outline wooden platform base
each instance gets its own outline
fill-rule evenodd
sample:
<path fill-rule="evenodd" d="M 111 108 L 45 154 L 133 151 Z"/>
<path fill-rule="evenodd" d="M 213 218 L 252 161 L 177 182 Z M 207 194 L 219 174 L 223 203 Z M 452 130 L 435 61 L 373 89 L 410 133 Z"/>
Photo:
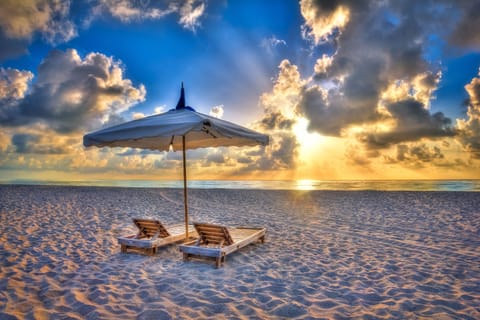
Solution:
<path fill-rule="evenodd" d="M 266 228 L 250 228 L 238 227 L 236 228 L 228 228 L 228 232 L 232 240 L 232 244 L 225 246 L 221 243 L 211 243 L 205 244 L 198 240 L 185 243 L 179 246 L 180 251 L 182 251 L 184 261 L 188 261 L 191 258 L 214 259 L 216 267 L 218 268 L 224 264 L 227 255 L 243 247 L 256 242 L 261 242 L 262 244 L 265 240 Z M 197 230 L 200 234 L 202 233 Z"/>

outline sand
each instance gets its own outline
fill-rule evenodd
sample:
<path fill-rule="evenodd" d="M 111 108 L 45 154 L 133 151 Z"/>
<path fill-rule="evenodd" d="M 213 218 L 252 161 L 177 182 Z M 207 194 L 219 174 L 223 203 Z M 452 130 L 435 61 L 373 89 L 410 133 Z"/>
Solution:
<path fill-rule="evenodd" d="M 267 242 L 248 246 L 227 257 L 225 265 L 217 270 L 211 261 L 184 261 L 175 245 L 162 249 L 154 256 L 121 253 L 115 237 L 133 232 L 132 217 L 160 218 L 166 225 L 183 221 L 182 189 L 113 188 L 3 185 L 0 189 L 0 319 L 208 319 L 402 319 L 480 319 L 480 193 L 470 192 L 280 191 L 254 190 L 190 190 L 191 220 L 234 225 L 267 226 Z"/>

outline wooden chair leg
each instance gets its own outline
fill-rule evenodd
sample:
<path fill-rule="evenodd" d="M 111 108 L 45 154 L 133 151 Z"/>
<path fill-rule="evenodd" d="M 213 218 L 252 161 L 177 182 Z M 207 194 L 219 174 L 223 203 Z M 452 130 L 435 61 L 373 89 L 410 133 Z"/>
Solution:
<path fill-rule="evenodd" d="M 221 256 L 216 258 L 216 268 L 218 268 L 225 262 L 226 256 L 224 255 Z"/>

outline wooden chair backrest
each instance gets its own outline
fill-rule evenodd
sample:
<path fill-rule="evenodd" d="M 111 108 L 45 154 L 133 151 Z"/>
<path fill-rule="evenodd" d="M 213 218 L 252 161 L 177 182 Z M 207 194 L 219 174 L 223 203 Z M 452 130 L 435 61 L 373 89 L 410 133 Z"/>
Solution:
<path fill-rule="evenodd" d="M 227 246 L 233 244 L 234 242 L 227 228 L 228 227 L 218 225 L 199 223 L 194 223 L 194 226 L 199 236 L 203 243 L 218 244 L 222 246 Z"/>
<path fill-rule="evenodd" d="M 134 224 L 136 225 L 139 230 L 139 234 L 136 238 L 151 238 L 155 236 L 162 238 L 164 238 L 170 236 L 169 232 L 166 229 L 158 220 L 142 219 L 133 219 Z"/>

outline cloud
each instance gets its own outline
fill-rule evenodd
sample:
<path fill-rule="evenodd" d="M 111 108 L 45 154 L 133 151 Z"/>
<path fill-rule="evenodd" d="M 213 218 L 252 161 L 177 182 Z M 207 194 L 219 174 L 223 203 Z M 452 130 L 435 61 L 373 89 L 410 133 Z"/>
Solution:
<path fill-rule="evenodd" d="M 281 112 L 275 111 L 273 111 L 266 114 L 264 116 L 260 121 L 260 123 L 261 127 L 268 131 L 271 131 L 277 129 L 286 130 L 290 130 L 296 122 L 293 119 L 289 119 L 284 116 Z"/>
<path fill-rule="evenodd" d="M 29 43 L 38 34 L 43 40 L 52 45 L 56 45 L 67 42 L 77 36 L 77 26 L 74 21 L 74 14 L 77 20 L 83 20 L 84 27 L 88 27 L 94 19 L 101 17 L 106 13 L 124 23 L 149 19 L 160 19 L 170 14 L 176 13 L 179 17 L 178 22 L 183 28 L 194 31 L 201 25 L 200 20 L 205 12 L 206 5 L 204 0 L 153 1 L 149 0 L 94 0 L 87 4 L 91 6 L 88 11 L 89 15 L 87 16 L 71 11 L 71 1 L 43 0 L 30 0 L 24 1 L 6 0 L 0 2 L 0 44 L 0 61 L 26 53 Z"/>
<path fill-rule="evenodd" d="M 39 140 L 37 136 L 35 136 L 24 134 L 17 134 L 12 137 L 12 143 L 15 147 L 17 153 L 30 153 L 31 148 L 35 145 L 38 141 Z"/>
<path fill-rule="evenodd" d="M 149 0 L 142 1 L 122 0 L 99 0 L 97 5 L 92 8 L 93 16 L 99 16 L 106 12 L 110 13 L 114 17 L 125 23 L 126 23 L 138 20 L 153 19 L 158 19 L 176 11 L 176 6 L 172 3 L 171 3 L 163 9 L 156 8 L 152 6 Z"/>
<path fill-rule="evenodd" d="M 279 39 L 275 36 L 273 35 L 272 37 L 266 38 L 261 41 L 261 47 L 264 48 L 269 55 L 273 55 L 275 50 L 278 46 L 287 46 L 287 44 L 285 40 Z"/>
<path fill-rule="evenodd" d="M 88 24 L 96 17 L 102 16 L 104 12 L 108 12 L 112 17 L 116 18 L 125 23 L 150 19 L 154 20 L 159 19 L 176 12 L 179 16 L 178 23 L 186 29 L 193 31 L 200 26 L 200 19 L 204 13 L 205 9 L 205 2 L 201 0 L 154 1 L 146 0 L 135 1 L 129 0 L 99 0 L 92 10 L 92 16 L 85 22 Z"/>
<path fill-rule="evenodd" d="M 317 80 L 320 80 L 326 77 L 328 68 L 332 65 L 333 59 L 333 57 L 326 55 L 328 54 L 323 54 L 321 58 L 317 59 L 316 63 L 314 67 L 315 76 Z"/>
<path fill-rule="evenodd" d="M 2 130 L 1 132 L 0 130 L 0 155 L 5 152 L 6 152 L 11 142 L 11 138 L 10 135 L 9 135 Z"/>
<path fill-rule="evenodd" d="M 299 144 L 296 138 L 293 134 L 286 132 L 277 132 L 271 135 L 272 138 L 269 147 L 260 147 L 252 151 L 242 152 L 236 156 L 237 162 L 246 165 L 238 170 L 241 173 L 246 173 L 254 171 L 266 171 L 291 170 L 295 168 L 297 161 Z"/>
<path fill-rule="evenodd" d="M 210 111 L 209 110 L 209 115 L 218 118 L 222 119 L 224 112 L 224 107 L 223 105 L 220 105 L 212 107 Z"/>
<path fill-rule="evenodd" d="M 30 40 L 37 31 L 46 41 L 52 44 L 56 44 L 70 40 L 77 35 L 76 28 L 72 21 L 69 21 L 70 1 L 59 1 L 39 0 L 21 1 L 8 0 L 0 2 L 0 26 L 5 36 L 12 39 L 25 39 Z"/>
<path fill-rule="evenodd" d="M 385 162 L 389 164 L 402 164 L 408 167 L 417 169 L 426 167 L 426 166 L 449 167 L 454 167 L 454 165 L 460 165 L 465 166 L 464 160 L 456 159 L 452 162 L 445 159 L 446 158 L 440 147 L 437 145 L 428 145 L 424 143 L 413 143 L 409 144 L 398 144 L 394 155 L 389 155 L 384 158 Z"/>
<path fill-rule="evenodd" d="M 261 132 L 267 132 L 270 137 L 270 143 L 268 147 L 264 148 L 260 148 L 241 153 L 237 157 L 237 162 L 246 165 L 241 171 L 243 172 L 275 170 L 293 170 L 297 164 L 300 145 L 295 134 L 292 130 L 297 121 L 297 116 L 295 110 L 295 106 L 298 100 L 298 96 L 304 83 L 300 76 L 298 68 L 287 60 L 283 60 L 279 66 L 279 73 L 275 80 L 274 85 L 271 92 L 263 94 L 260 99 L 260 105 L 264 110 L 264 116 L 254 124 L 253 128 Z"/>
<path fill-rule="evenodd" d="M 460 20 L 453 31 L 450 35 L 448 39 L 452 45 L 453 44 L 462 47 L 478 49 L 480 48 L 480 35 L 478 31 L 480 28 L 480 15 L 477 13 L 480 12 L 480 2 L 476 1 L 461 1 L 460 12 L 461 17 Z"/>
<path fill-rule="evenodd" d="M 260 104 L 264 109 L 267 117 L 269 113 L 277 111 L 283 113 L 288 118 L 294 117 L 295 113 L 295 106 L 298 101 L 301 91 L 308 81 L 303 80 L 297 66 L 291 63 L 289 60 L 285 59 L 278 66 L 279 71 L 274 83 L 274 85 L 271 92 L 263 94 L 260 98 Z"/>
<path fill-rule="evenodd" d="M 308 129 L 328 136 L 342 136 L 342 130 L 352 125 L 367 123 L 380 119 L 380 116 L 376 109 L 371 107 L 369 99 L 359 90 L 356 101 L 350 101 L 344 97 L 344 94 L 335 89 L 327 90 L 317 85 L 303 88 L 300 99 L 296 107 L 297 112 L 305 116 L 309 121 Z"/>
<path fill-rule="evenodd" d="M 208 154 L 206 160 L 205 159 L 207 166 L 210 166 L 212 164 L 221 164 L 225 163 L 226 159 L 223 153 L 221 152 L 216 151 Z"/>
<path fill-rule="evenodd" d="M 279 169 L 286 169 L 293 168 L 297 160 L 299 143 L 294 135 L 283 133 L 278 133 L 278 140 L 273 142 L 271 150 L 270 155 L 264 158 L 262 170 L 266 170 L 274 168 Z M 270 163 L 266 166 L 265 165 L 266 163 Z"/>
<path fill-rule="evenodd" d="M 167 110 L 167 106 L 165 105 L 160 105 L 162 106 L 155 107 L 154 110 L 154 114 L 158 114 L 163 113 Z"/>
<path fill-rule="evenodd" d="M 414 158 L 422 162 L 430 162 L 436 159 L 443 159 L 444 157 L 439 147 L 435 146 L 430 148 L 424 144 L 416 145 L 410 147 L 403 145 L 398 145 L 397 150 L 397 160 L 401 161 L 405 161 L 409 157 Z"/>
<path fill-rule="evenodd" d="M 286 46 L 287 45 L 285 40 L 278 39 L 276 36 L 272 36 L 268 38 L 262 40 L 262 46 L 269 48 L 272 48 L 277 46 L 282 45 Z"/>
<path fill-rule="evenodd" d="M 121 152 L 115 152 L 115 155 L 124 156 L 137 156 L 137 155 L 143 158 L 149 155 L 158 155 L 159 153 L 158 151 L 145 149 L 131 148 L 123 148 Z"/>
<path fill-rule="evenodd" d="M 456 135 L 456 131 L 452 126 L 452 122 L 450 118 L 445 117 L 443 113 L 439 112 L 431 114 L 425 108 L 423 104 L 416 100 L 412 99 L 407 99 L 389 104 L 386 108 L 391 114 L 395 122 L 394 126 L 386 131 L 374 132 L 369 132 L 360 135 L 360 140 L 366 144 L 370 148 L 385 148 L 389 147 L 393 144 L 410 141 L 417 141 L 424 138 L 434 139 L 445 137 L 452 137 Z"/>
<path fill-rule="evenodd" d="M 146 115 L 144 113 L 138 112 L 134 112 L 132 115 L 132 119 L 136 119 L 134 120 L 144 118 Z"/>
<path fill-rule="evenodd" d="M 8 94 L 2 98 L 0 106 L 0 125 L 5 126 L 21 126 L 37 123 L 44 123 L 58 132 L 65 133 L 97 127 L 103 122 L 107 122 L 109 118 L 126 110 L 132 105 L 144 100 L 146 93 L 143 85 L 135 87 L 129 79 L 124 79 L 121 63 L 100 53 L 90 53 L 82 59 L 74 49 L 64 51 L 52 50 L 38 68 L 38 74 L 28 92 L 25 94 L 25 83 L 31 79 L 31 74 L 25 71 L 2 70 L 4 79 L 0 93 L 4 91 Z"/>
<path fill-rule="evenodd" d="M 16 100 L 24 98 L 30 82 L 33 78 L 34 74 L 29 71 L 23 71 L 15 69 L 10 68 L 6 68 L 0 67 L 0 101 L 7 102 L 4 100 Z"/>
<path fill-rule="evenodd" d="M 15 148 L 17 154 L 43 154 L 48 155 L 65 154 L 69 153 L 70 149 L 65 145 L 54 142 L 56 140 L 49 140 L 46 135 L 38 134 L 30 134 L 20 133 L 13 135 L 11 140 L 12 144 Z"/>
<path fill-rule="evenodd" d="M 260 103 L 264 110 L 264 117 L 257 122 L 258 128 L 265 130 L 272 136 L 272 150 L 268 150 L 260 157 L 254 156 L 241 159 L 251 167 L 263 168 L 269 165 L 278 168 L 283 167 L 271 160 L 276 156 L 285 159 L 285 164 L 300 165 L 298 160 L 277 149 L 281 140 L 290 155 L 299 155 L 300 146 L 297 139 L 303 135 L 298 129 L 299 119 L 305 119 L 309 133 L 319 133 L 324 137 L 340 138 L 347 144 L 343 148 L 347 162 L 373 171 L 376 165 L 382 165 L 382 159 L 407 167 L 420 167 L 429 164 L 436 166 L 448 166 L 454 163 L 468 163 L 463 159 L 445 159 L 458 145 L 432 144 L 433 141 L 450 141 L 459 135 L 459 127 L 442 111 L 431 111 L 431 105 L 442 79 L 441 65 L 436 61 L 428 61 L 430 52 L 442 49 L 436 46 L 448 38 L 465 16 L 466 3 L 446 0 L 434 4 L 414 1 L 395 2 L 373 1 L 325 1 L 303 0 L 300 4 L 305 23 L 302 30 L 304 37 L 316 47 L 310 47 L 312 58 L 320 51 L 322 55 L 316 59 L 311 75 L 301 75 L 298 67 L 287 59 L 282 62 L 272 91 L 261 96 Z M 477 117 L 475 85 L 473 81 L 467 88 L 470 95 L 469 119 L 462 123 L 464 135 L 463 142 L 467 149 L 480 151 L 477 134 L 480 124 Z M 431 42 L 432 34 L 443 39 L 438 42 Z M 458 14 L 459 20 L 451 19 L 453 13 Z M 399 157 L 393 156 L 397 148 Z"/>
<path fill-rule="evenodd" d="M 190 30 L 195 31 L 198 26 L 200 26 L 199 18 L 203 15 L 205 8 L 205 4 L 203 1 L 193 0 L 186 0 L 179 10 L 179 17 L 180 15 L 179 23 L 185 28 Z"/>
<path fill-rule="evenodd" d="M 296 108 L 296 112 L 309 120 L 308 130 L 329 136 L 344 137 L 348 135 L 349 130 L 356 130 L 358 138 L 370 148 L 386 148 L 399 143 L 454 136 L 456 132 L 451 120 L 442 112 L 430 112 L 430 105 L 442 76 L 441 70 L 426 59 L 427 53 L 431 50 L 429 38 L 433 33 L 445 38 L 464 21 L 465 15 L 460 19 L 460 24 L 456 26 L 453 19 L 447 19 L 453 12 L 462 14 L 467 6 L 463 2 L 441 1 L 433 5 L 429 3 L 413 1 L 391 2 L 365 1 L 325 1 L 303 0 L 301 4 L 301 10 L 309 36 L 313 38 L 315 44 L 334 39 L 331 43 L 336 48 L 332 55 L 323 54 L 316 62 L 313 76 L 304 83 Z"/>
<path fill-rule="evenodd" d="M 300 5 L 301 13 L 305 20 L 302 30 L 305 38 L 312 37 L 314 40 L 315 44 L 319 44 L 321 41 L 326 40 L 329 36 L 333 35 L 335 31 L 343 29 L 349 21 L 350 11 L 348 7 L 341 4 L 342 1 L 334 0 L 301 0 Z"/>
<path fill-rule="evenodd" d="M 480 159 L 480 71 L 479 73 L 479 77 L 473 78 L 470 83 L 465 86 L 465 88 L 469 96 L 468 101 L 467 119 L 457 119 L 457 125 L 460 131 L 459 138 L 460 142 L 464 145 L 465 149 L 470 152 L 473 158 Z"/>
<path fill-rule="evenodd" d="M 372 161 L 369 159 L 373 157 L 368 155 L 362 150 L 361 146 L 355 145 L 349 145 L 346 150 L 345 153 L 345 157 L 347 161 L 347 163 L 369 169 L 371 165 Z"/>

